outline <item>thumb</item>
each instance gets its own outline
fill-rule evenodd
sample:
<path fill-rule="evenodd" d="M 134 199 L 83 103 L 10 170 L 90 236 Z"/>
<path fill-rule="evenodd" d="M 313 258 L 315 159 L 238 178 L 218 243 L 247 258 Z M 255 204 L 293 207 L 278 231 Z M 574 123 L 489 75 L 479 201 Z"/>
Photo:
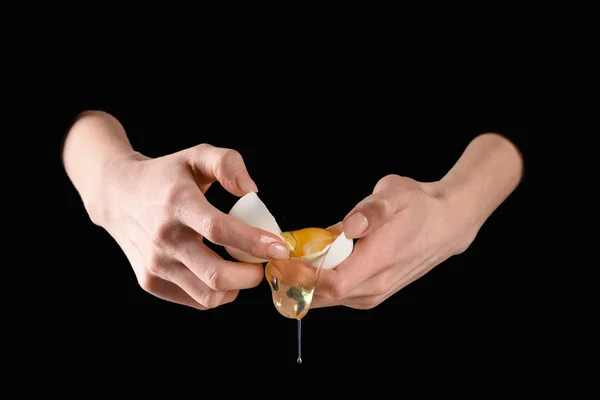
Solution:
<path fill-rule="evenodd" d="M 415 183 L 412 179 L 403 177 L 396 175 L 389 175 L 378 181 L 371 195 L 365 198 L 352 209 L 343 220 L 343 228 L 345 233 L 348 238 L 359 238 L 367 235 L 376 230 L 388 221 L 392 216 L 405 207 L 408 203 L 410 193 Z"/>
<path fill-rule="evenodd" d="M 249 192 L 257 192 L 258 189 L 255 183 L 249 175 L 242 157 L 240 153 L 232 149 L 218 147 L 208 144 L 201 144 L 189 149 L 188 159 L 191 165 L 198 183 L 203 185 L 217 181 L 222 185 L 224 189 L 236 196 L 242 196 Z"/>

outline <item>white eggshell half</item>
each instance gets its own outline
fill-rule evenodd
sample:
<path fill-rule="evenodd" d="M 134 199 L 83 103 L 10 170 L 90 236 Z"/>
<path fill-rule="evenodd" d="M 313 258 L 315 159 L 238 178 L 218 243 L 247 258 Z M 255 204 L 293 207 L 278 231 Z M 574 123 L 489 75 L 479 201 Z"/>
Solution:
<path fill-rule="evenodd" d="M 331 243 L 324 248 L 320 251 L 299 257 L 295 258 L 303 262 L 308 265 L 315 266 L 313 265 L 319 266 L 322 262 L 324 258 L 324 255 L 328 252 L 331 247 Z"/>
<path fill-rule="evenodd" d="M 253 192 L 249 192 L 238 200 L 229 212 L 230 215 L 244 222 L 249 225 L 265 230 L 279 236 L 282 232 L 278 224 L 272 214 L 270 213 L 265 205 L 260 199 L 257 194 Z M 253 263 L 263 263 L 269 261 L 265 259 L 260 259 L 247 254 L 235 249 L 226 246 L 225 249 L 232 257 L 239 261 Z"/>
<path fill-rule="evenodd" d="M 353 240 L 346 237 L 343 231 L 333 242 L 330 246 L 329 251 L 325 254 L 307 263 L 315 268 L 328 269 L 333 269 L 347 259 L 353 251 Z"/>

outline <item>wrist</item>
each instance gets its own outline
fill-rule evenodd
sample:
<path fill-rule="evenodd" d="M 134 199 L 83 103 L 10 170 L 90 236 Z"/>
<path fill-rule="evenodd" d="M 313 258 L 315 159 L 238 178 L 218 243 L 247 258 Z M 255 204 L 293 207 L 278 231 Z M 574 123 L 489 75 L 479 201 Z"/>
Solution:
<path fill-rule="evenodd" d="M 129 152 L 118 152 L 105 160 L 100 169 L 95 184 L 86 194 L 82 195 L 82 199 L 86 210 L 92 222 L 97 225 L 106 228 L 107 224 L 111 217 L 111 205 L 120 197 L 119 190 L 125 186 L 124 180 L 130 179 L 131 175 L 130 171 L 140 162 L 149 158 L 138 152 L 132 150 Z"/>
<path fill-rule="evenodd" d="M 471 244 L 475 238 L 485 219 L 481 217 L 481 212 L 478 208 L 477 202 L 462 188 L 443 179 L 438 181 L 427 184 L 427 193 L 441 202 L 446 211 L 447 216 L 446 221 L 451 228 L 452 246 L 452 255 L 462 254 Z"/>
<path fill-rule="evenodd" d="M 462 230 L 465 240 L 459 247 L 464 251 L 471 243 L 485 222 L 502 202 L 506 199 L 519 184 L 522 174 L 522 159 L 520 153 L 513 143 L 501 135 L 493 133 L 486 133 L 478 136 L 468 145 L 463 154 L 450 171 L 435 185 L 437 196 L 443 199 L 458 225 L 463 227 Z"/>
<path fill-rule="evenodd" d="M 63 161 L 65 170 L 79 194 L 87 213 L 94 223 L 99 224 L 104 206 L 104 200 L 107 196 L 106 191 L 111 188 L 115 174 L 111 172 L 120 165 L 124 165 L 142 155 L 134 151 L 120 122 L 113 116 L 102 111 L 91 110 L 80 114 L 75 122 L 67 133 L 62 151 Z"/>

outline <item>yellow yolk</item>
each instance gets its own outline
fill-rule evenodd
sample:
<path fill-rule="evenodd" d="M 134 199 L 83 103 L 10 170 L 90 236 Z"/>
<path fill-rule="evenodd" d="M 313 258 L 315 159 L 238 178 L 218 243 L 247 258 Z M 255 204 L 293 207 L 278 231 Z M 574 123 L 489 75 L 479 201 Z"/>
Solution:
<path fill-rule="evenodd" d="M 324 250 L 335 240 L 336 235 L 330 231 L 322 228 L 305 228 L 296 231 L 284 232 L 281 235 L 290 249 L 290 258 L 296 258 L 303 257 L 322 252 Z"/>

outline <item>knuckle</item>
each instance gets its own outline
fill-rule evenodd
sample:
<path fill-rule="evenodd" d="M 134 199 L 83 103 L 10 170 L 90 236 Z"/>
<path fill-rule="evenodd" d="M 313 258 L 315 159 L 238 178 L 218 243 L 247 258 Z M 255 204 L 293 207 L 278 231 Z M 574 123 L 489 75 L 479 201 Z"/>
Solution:
<path fill-rule="evenodd" d="M 161 258 L 156 254 L 151 254 L 149 259 L 147 265 L 146 269 L 149 275 L 152 276 L 157 277 L 163 275 L 164 268 L 164 264 L 162 262 Z"/>
<path fill-rule="evenodd" d="M 238 290 L 234 291 L 231 291 L 227 293 L 224 297 L 223 301 L 221 302 L 222 304 L 234 302 L 238 297 L 240 292 Z"/>
<path fill-rule="evenodd" d="M 224 274 L 222 270 L 217 266 L 213 264 L 209 266 L 206 270 L 206 284 L 212 289 L 216 291 L 222 291 L 225 289 L 224 280 Z"/>
<path fill-rule="evenodd" d="M 388 174 L 383 177 L 378 181 L 377 185 L 390 185 L 403 183 L 402 182 L 406 178 L 396 174 Z"/>
<path fill-rule="evenodd" d="M 151 235 L 152 243 L 158 246 L 163 246 L 169 243 L 172 235 L 171 236 L 172 225 L 165 221 L 160 221 L 152 230 Z"/>
<path fill-rule="evenodd" d="M 340 279 L 330 284 L 328 289 L 329 297 L 333 300 L 341 300 L 345 298 L 348 293 L 348 283 L 344 280 Z"/>
<path fill-rule="evenodd" d="M 163 211 L 170 212 L 173 206 L 179 203 L 181 199 L 183 190 L 179 185 L 168 185 L 165 189 L 164 196 L 162 204 L 163 207 Z"/>
<path fill-rule="evenodd" d="M 189 149 L 189 153 L 192 159 L 202 159 L 207 153 L 208 152 L 212 150 L 215 146 L 212 145 L 208 143 L 201 143 Z"/>
<path fill-rule="evenodd" d="M 212 309 L 217 307 L 221 304 L 222 296 L 223 298 L 222 293 L 211 290 L 209 290 L 204 297 L 202 302 L 201 303 L 202 305 L 208 309 Z"/>
<path fill-rule="evenodd" d="M 259 266 L 257 266 L 256 271 L 257 271 L 253 278 L 254 279 L 249 279 L 248 283 L 248 287 L 255 287 L 259 286 L 262 282 L 263 278 L 264 277 L 262 268 Z"/>
<path fill-rule="evenodd" d="M 215 166 L 213 166 L 215 175 L 220 182 L 226 185 L 231 184 L 235 184 L 235 174 L 240 171 L 240 169 L 243 164 L 243 159 L 241 155 L 238 151 L 231 149 L 222 149 Z"/>
<path fill-rule="evenodd" d="M 385 196 L 379 195 L 374 195 L 373 203 L 375 207 L 374 207 L 376 211 L 379 216 L 384 217 L 391 215 L 395 211 L 394 206 L 391 200 Z"/>
<path fill-rule="evenodd" d="M 201 152 L 205 151 L 205 150 L 214 148 L 214 146 L 210 144 L 206 143 L 202 143 L 198 145 L 195 148 L 196 151 Z"/>
<path fill-rule="evenodd" d="M 380 295 L 384 295 L 387 293 L 391 286 L 389 281 L 385 275 L 382 276 L 377 278 L 376 278 L 373 284 L 372 290 L 373 294 L 378 296 Z"/>
<path fill-rule="evenodd" d="M 219 160 L 219 165 L 222 166 L 237 165 L 242 161 L 242 157 L 240 153 L 236 150 L 227 148 L 228 149 L 223 149 L 220 155 Z"/>
<path fill-rule="evenodd" d="M 379 180 L 376 186 L 376 189 L 387 187 L 400 187 L 410 189 L 414 189 L 418 187 L 418 183 L 413 179 L 408 177 L 402 176 L 395 174 L 388 174 Z"/>
<path fill-rule="evenodd" d="M 137 275 L 137 279 L 139 286 L 146 292 L 152 294 L 156 291 L 157 283 L 158 285 L 159 278 L 148 273 L 143 272 Z"/>
<path fill-rule="evenodd" d="M 214 243 L 221 243 L 223 239 L 227 236 L 227 228 L 220 218 L 213 217 L 211 218 L 206 218 L 204 221 L 204 236 L 209 240 Z"/>

